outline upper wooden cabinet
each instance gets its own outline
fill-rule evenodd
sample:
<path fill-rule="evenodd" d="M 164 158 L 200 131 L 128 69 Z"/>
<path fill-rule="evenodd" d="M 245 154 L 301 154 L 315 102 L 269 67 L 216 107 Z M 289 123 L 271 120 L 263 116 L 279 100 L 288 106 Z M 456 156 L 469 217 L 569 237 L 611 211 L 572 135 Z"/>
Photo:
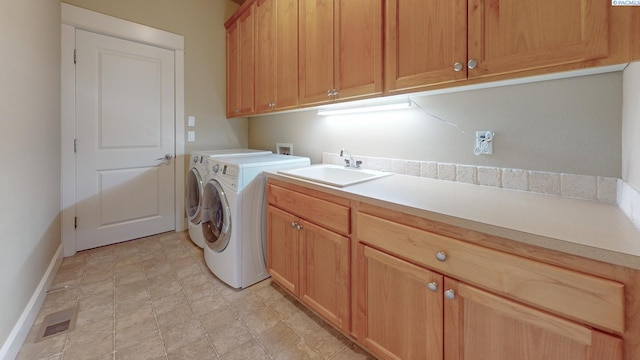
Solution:
<path fill-rule="evenodd" d="M 453 67 L 456 62 L 466 62 L 467 46 L 466 24 L 467 16 L 467 0 L 452 0 L 448 1 L 432 0 L 387 0 L 386 5 L 386 39 L 385 90 L 389 92 L 415 88 L 427 85 L 466 79 L 466 71 L 454 71 Z"/>
<path fill-rule="evenodd" d="M 255 112 L 254 103 L 254 37 L 255 5 L 252 4 L 243 11 L 238 18 L 233 21 L 226 24 L 227 30 L 226 34 L 227 54 L 227 117 L 234 117 L 252 114 Z"/>
<path fill-rule="evenodd" d="M 255 94 L 256 112 L 261 113 L 298 107 L 298 0 L 257 0 L 256 5 L 256 62 Z"/>
<path fill-rule="evenodd" d="M 373 96 L 382 93 L 382 0 L 306 0 L 299 2 L 299 66 L 300 102 L 305 105 L 326 103 L 338 99 L 342 100 Z"/>
<path fill-rule="evenodd" d="M 609 4 L 605 1 L 579 0 L 555 1 L 485 0 L 454 0 L 445 2 L 436 0 L 388 0 L 386 4 L 386 81 L 385 90 L 389 93 L 463 80 L 531 70 L 604 58 L 609 54 Z"/>

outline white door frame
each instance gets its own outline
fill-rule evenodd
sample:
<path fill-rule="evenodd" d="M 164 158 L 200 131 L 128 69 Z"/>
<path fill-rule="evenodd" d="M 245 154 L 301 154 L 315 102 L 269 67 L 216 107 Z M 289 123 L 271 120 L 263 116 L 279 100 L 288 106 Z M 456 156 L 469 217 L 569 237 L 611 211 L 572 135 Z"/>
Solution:
<path fill-rule="evenodd" d="M 184 37 L 182 36 L 84 9 L 61 2 L 61 160 L 62 175 L 61 184 L 61 213 L 62 241 L 65 257 L 74 255 L 76 251 L 75 219 L 76 215 L 76 170 L 74 146 L 76 120 L 75 115 L 75 68 L 74 64 L 75 30 L 79 29 L 163 48 L 174 51 L 175 61 L 175 215 L 176 232 L 186 230 L 184 195 L 185 146 L 184 141 Z"/>

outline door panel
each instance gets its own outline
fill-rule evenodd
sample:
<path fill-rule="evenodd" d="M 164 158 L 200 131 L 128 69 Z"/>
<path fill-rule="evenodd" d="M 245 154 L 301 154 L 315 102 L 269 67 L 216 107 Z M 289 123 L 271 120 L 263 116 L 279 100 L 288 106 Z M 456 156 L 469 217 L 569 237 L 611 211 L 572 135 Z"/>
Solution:
<path fill-rule="evenodd" d="M 580 0 L 570 0 L 550 2 L 542 1 L 497 0 L 469 0 L 469 58 L 478 60 L 478 67 L 467 72 L 469 78 L 578 62 L 606 57 L 609 51 L 609 30 L 608 9 L 611 5 L 604 1 Z"/>
<path fill-rule="evenodd" d="M 335 233 L 305 221 L 300 221 L 302 227 L 300 244 L 302 244 L 301 259 L 301 272 L 300 297 L 304 303 L 346 332 L 350 332 L 350 242 L 349 238 Z"/>
<path fill-rule="evenodd" d="M 392 93 L 397 90 L 413 89 L 434 84 L 466 79 L 467 21 L 467 0 L 453 0 L 449 1 L 431 0 L 388 0 L 386 4 L 386 37 L 385 90 Z M 459 72 L 454 71 L 454 65 L 457 61 L 465 65 Z"/>
<path fill-rule="evenodd" d="M 163 161 L 165 154 L 174 155 L 174 57 L 172 51 L 83 31 L 76 30 L 77 62 L 76 68 L 77 206 L 77 251 L 137 238 L 175 229 L 174 184 L 175 169 L 173 160 Z"/>
<path fill-rule="evenodd" d="M 360 318 L 366 323 L 358 325 L 358 339 L 373 352 L 384 359 L 438 360 L 443 358 L 444 327 L 443 322 L 443 276 L 419 267 L 376 250 L 360 244 L 358 246 L 359 266 L 364 267 L 358 272 L 364 276 L 359 286 L 358 306 L 364 313 Z M 435 290 L 429 290 L 429 283 L 435 283 Z"/>
<path fill-rule="evenodd" d="M 299 231 L 292 224 L 297 221 L 297 217 L 280 210 L 268 204 L 267 209 L 267 270 L 276 282 L 295 295 L 299 295 L 299 267 L 300 263 L 299 248 Z"/>
<path fill-rule="evenodd" d="M 574 360 L 622 360 L 622 339 L 599 332 L 591 328 L 503 298 L 448 278 L 445 281 L 445 289 L 454 291 L 455 299 L 445 299 L 445 312 L 447 340 L 445 347 L 446 360 L 520 359 L 525 360 L 547 360 L 551 359 Z"/>

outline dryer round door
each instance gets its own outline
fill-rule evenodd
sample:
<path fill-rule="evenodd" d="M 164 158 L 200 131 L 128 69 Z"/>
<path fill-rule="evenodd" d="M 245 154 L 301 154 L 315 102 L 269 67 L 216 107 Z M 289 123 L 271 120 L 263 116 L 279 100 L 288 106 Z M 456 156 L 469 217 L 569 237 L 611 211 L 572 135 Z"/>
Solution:
<path fill-rule="evenodd" d="M 224 250 L 229 242 L 232 228 L 231 223 L 231 213 L 228 201 L 225 192 L 217 180 L 211 180 L 206 183 L 203 192 L 202 214 L 201 223 L 206 245 L 213 251 L 220 252 Z"/>
<path fill-rule="evenodd" d="M 201 212 L 203 192 L 203 181 L 199 171 L 195 168 L 191 168 L 187 176 L 186 193 L 186 210 L 189 221 L 197 225 L 201 222 Z"/>

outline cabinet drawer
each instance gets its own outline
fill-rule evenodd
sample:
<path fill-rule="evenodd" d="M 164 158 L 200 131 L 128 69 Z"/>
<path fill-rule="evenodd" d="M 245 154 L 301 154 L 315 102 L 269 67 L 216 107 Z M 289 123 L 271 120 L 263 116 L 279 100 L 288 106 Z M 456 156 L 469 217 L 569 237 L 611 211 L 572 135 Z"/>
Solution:
<path fill-rule="evenodd" d="M 463 281 L 474 284 L 542 309 L 612 332 L 623 333 L 625 329 L 624 316 L 624 285 L 616 282 L 584 274 L 457 240 L 362 213 L 357 213 L 357 240 Z M 435 256 L 442 251 L 446 256 L 446 260 L 440 261 Z"/>
<path fill-rule="evenodd" d="M 341 205 L 290 190 L 272 184 L 268 184 L 268 203 L 311 222 L 344 235 L 350 235 L 350 207 Z"/>

